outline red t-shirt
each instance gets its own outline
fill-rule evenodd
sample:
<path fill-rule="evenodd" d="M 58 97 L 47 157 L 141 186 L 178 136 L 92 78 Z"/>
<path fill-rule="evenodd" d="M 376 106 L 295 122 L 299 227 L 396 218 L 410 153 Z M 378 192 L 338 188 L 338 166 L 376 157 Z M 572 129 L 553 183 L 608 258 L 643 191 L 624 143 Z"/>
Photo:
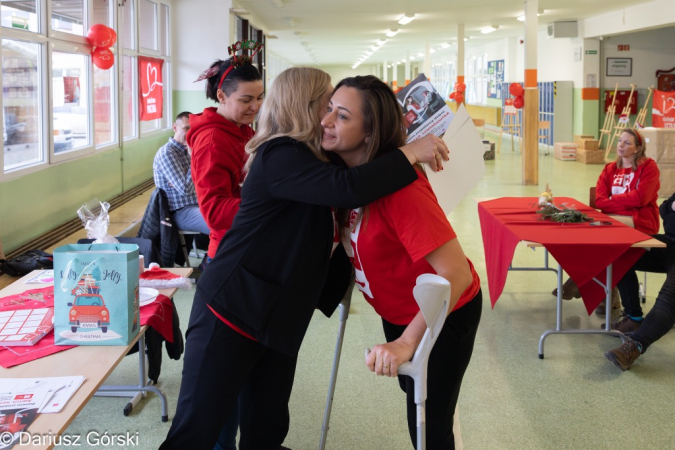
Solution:
<path fill-rule="evenodd" d="M 428 181 L 422 174 L 418 174 L 418 180 L 400 190 L 369 205 L 368 212 L 351 232 L 352 261 L 356 271 L 356 284 L 377 313 L 390 323 L 401 325 L 408 325 L 420 310 L 412 294 L 418 276 L 425 273 L 436 273 L 432 266 L 426 261 L 425 256 L 457 236 L 442 210 Z M 472 282 L 462 294 L 453 310 L 457 310 L 472 299 L 480 289 L 480 280 L 471 263 L 467 258 L 473 278 Z M 350 217 L 352 224 L 358 214 L 358 210 L 351 210 Z"/>

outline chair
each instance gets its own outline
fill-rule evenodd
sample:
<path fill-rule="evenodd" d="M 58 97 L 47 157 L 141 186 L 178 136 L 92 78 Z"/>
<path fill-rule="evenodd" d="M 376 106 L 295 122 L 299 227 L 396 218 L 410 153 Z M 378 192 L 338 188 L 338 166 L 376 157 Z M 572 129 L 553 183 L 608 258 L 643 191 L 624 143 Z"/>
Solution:
<path fill-rule="evenodd" d="M 192 231 L 178 230 L 180 244 L 183 252 L 187 267 L 191 267 L 189 259 L 190 252 L 188 252 L 186 243 L 184 235 L 193 235 L 192 240 L 192 246 L 196 258 L 202 258 L 198 251 L 196 243 L 196 235 L 202 234 L 196 231 Z"/>
<path fill-rule="evenodd" d="M 546 139 L 546 143 L 547 147 L 546 148 L 545 155 L 549 155 L 548 146 L 548 142 L 551 142 L 551 121 L 539 121 L 538 132 L 538 139 Z"/>

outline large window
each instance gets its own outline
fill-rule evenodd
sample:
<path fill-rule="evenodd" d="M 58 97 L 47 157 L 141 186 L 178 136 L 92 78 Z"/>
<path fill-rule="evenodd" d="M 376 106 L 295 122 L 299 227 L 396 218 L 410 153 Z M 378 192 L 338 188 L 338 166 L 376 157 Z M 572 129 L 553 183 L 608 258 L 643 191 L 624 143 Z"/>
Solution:
<path fill-rule="evenodd" d="M 53 118 L 53 147 L 56 154 L 89 146 L 91 143 L 89 131 L 89 91 L 88 87 L 89 59 L 86 55 L 58 52 L 52 52 L 52 96 Z"/>
<path fill-rule="evenodd" d="M 139 139 L 148 134 L 166 131 L 171 125 L 170 4 L 168 0 L 0 0 L 2 69 L 0 107 L 2 111 L 3 150 L 0 154 L 0 180 L 67 160 L 114 148 L 126 139 Z M 161 117 L 141 122 L 139 115 L 139 57 L 163 59 L 162 74 Z M 85 38 L 92 24 L 104 24 L 117 30 L 118 42 L 110 48 L 116 61 L 110 69 L 100 69 Z"/>
<path fill-rule="evenodd" d="M 36 6 L 37 0 L 15 1 L 2 0 L 0 8 L 1 18 L 1 25 L 5 27 L 34 32 L 38 32 L 38 17 L 36 13 Z"/>
<path fill-rule="evenodd" d="M 3 93 L 2 100 L 4 125 L 3 129 L 4 163 L 5 170 L 13 170 L 44 161 L 44 154 L 41 150 L 42 138 L 42 112 L 40 107 L 41 89 L 39 63 L 41 59 L 42 46 L 35 43 L 6 39 L 2 39 L 2 75 Z"/>

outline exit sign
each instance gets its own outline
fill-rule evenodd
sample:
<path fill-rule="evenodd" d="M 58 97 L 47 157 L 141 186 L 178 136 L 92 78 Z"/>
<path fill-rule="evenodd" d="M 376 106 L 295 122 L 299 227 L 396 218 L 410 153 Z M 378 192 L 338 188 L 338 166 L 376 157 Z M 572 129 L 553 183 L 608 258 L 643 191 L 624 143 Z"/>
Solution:
<path fill-rule="evenodd" d="M 618 51 L 629 51 L 630 49 L 630 45 L 618 45 Z"/>

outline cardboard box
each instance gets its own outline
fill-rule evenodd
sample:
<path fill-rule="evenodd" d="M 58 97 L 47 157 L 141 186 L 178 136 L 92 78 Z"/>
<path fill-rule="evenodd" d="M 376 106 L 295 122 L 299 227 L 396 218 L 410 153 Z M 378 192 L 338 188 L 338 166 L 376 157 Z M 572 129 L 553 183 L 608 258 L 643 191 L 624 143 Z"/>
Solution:
<path fill-rule="evenodd" d="M 581 148 L 580 141 L 588 139 L 593 139 L 596 137 L 592 135 L 574 135 L 573 139 L 574 143 L 580 146 Z"/>
<path fill-rule="evenodd" d="M 577 144 L 579 149 L 592 150 L 599 150 L 599 144 L 598 140 L 594 139 L 593 137 L 589 137 L 575 136 L 574 143 Z"/>
<path fill-rule="evenodd" d="M 646 146 L 646 156 L 654 159 L 658 166 L 660 171 L 660 182 L 659 197 L 670 197 L 675 190 L 675 129 L 647 127 L 641 130 Z"/>
<path fill-rule="evenodd" d="M 576 161 L 577 157 L 576 155 L 578 146 L 577 144 L 564 142 L 555 142 L 554 145 L 554 158 L 559 160 L 568 161 Z"/>
<path fill-rule="evenodd" d="M 578 147 L 576 155 L 576 160 L 585 164 L 605 164 L 604 156 L 604 152 L 600 150 L 590 150 L 579 148 Z"/>

